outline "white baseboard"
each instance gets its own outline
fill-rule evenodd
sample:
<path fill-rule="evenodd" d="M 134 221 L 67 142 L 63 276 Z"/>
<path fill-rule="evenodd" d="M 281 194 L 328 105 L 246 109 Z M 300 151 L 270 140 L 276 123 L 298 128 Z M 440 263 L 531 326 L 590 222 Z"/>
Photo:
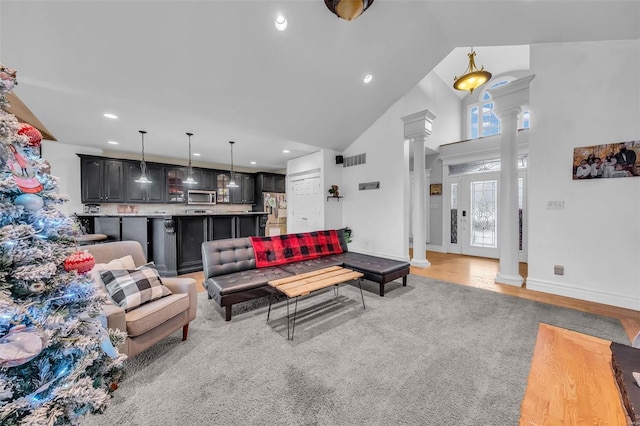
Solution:
<path fill-rule="evenodd" d="M 528 277 L 526 281 L 526 288 L 530 290 L 538 291 L 558 295 L 615 306 L 635 310 L 640 310 L 640 298 L 589 289 L 582 288 L 572 285 L 564 283 L 560 283 L 532 278 Z"/>
<path fill-rule="evenodd" d="M 409 262 L 410 260 L 409 256 L 407 255 L 403 257 L 393 256 L 388 254 L 359 250 L 348 250 L 350 251 L 354 251 L 352 252 L 357 253 L 369 255 L 373 256 L 386 258 L 395 260 Z"/>
<path fill-rule="evenodd" d="M 448 253 L 448 252 L 445 246 L 427 244 L 426 246 L 426 250 L 429 251 L 443 253 Z"/>

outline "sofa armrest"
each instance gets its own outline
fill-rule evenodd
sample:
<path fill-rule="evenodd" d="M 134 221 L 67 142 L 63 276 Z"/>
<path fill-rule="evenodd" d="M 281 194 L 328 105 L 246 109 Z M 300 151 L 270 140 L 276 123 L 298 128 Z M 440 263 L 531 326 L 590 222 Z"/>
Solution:
<path fill-rule="evenodd" d="M 189 298 L 189 312 L 188 317 L 190 322 L 195 319 L 197 311 L 197 285 L 195 280 L 191 278 L 163 277 L 162 279 L 162 283 L 171 290 L 172 293 L 177 294 L 187 293 Z"/>
<path fill-rule="evenodd" d="M 125 310 L 117 305 L 110 304 L 108 305 L 103 305 L 102 310 L 107 319 L 107 329 L 116 329 L 121 331 L 127 333 L 126 321 L 125 314 Z"/>

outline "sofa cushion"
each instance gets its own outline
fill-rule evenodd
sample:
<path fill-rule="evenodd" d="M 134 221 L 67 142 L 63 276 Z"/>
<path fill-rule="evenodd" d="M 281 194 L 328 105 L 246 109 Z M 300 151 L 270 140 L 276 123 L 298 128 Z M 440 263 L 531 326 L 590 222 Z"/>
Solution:
<path fill-rule="evenodd" d="M 249 237 L 252 244 L 257 268 L 260 268 L 285 264 L 317 258 L 323 256 L 342 253 L 339 237 L 335 230 L 328 230 L 326 231 L 317 231 L 305 233 L 289 234 L 267 237 Z"/>
<path fill-rule="evenodd" d="M 245 291 L 251 289 L 267 285 L 268 282 L 274 280 L 291 276 L 293 274 L 285 271 L 277 267 L 271 267 L 269 268 L 264 268 L 241 271 L 229 274 L 216 276 L 207 279 L 204 284 L 210 294 L 215 293 L 222 295 Z"/>
<path fill-rule="evenodd" d="M 334 258 L 330 256 L 326 256 L 320 258 L 312 259 L 285 265 L 281 265 L 280 268 L 295 275 L 310 272 L 329 267 L 334 266 L 342 266 L 343 262 L 341 260 Z"/>
<path fill-rule="evenodd" d="M 163 285 L 153 262 L 151 262 L 133 270 L 114 270 L 104 271 L 100 273 L 101 277 L 105 284 L 109 294 L 116 304 L 127 311 L 134 309 L 145 303 L 171 294 L 171 292 L 167 287 Z"/>
<path fill-rule="evenodd" d="M 179 294 L 172 294 L 150 302 L 143 305 L 134 310 L 130 311 L 125 314 L 127 331 L 128 337 L 133 337 L 141 335 L 183 312 L 189 309 L 189 296 L 186 292 Z"/>
<path fill-rule="evenodd" d="M 93 280 L 94 287 L 97 294 L 105 298 L 104 304 L 112 305 L 113 302 L 100 275 L 100 272 L 110 270 L 135 269 L 134 261 L 131 255 L 128 255 L 121 258 L 112 260 L 108 263 L 96 263 L 90 272 L 90 275 Z"/>
<path fill-rule="evenodd" d="M 249 238 L 238 238 L 224 239 L 204 242 L 201 247 L 205 279 L 215 276 L 223 275 L 241 271 L 255 269 L 256 265 L 254 255 L 253 248 Z"/>
<path fill-rule="evenodd" d="M 385 275 L 410 268 L 410 264 L 407 262 L 373 256 L 354 252 L 348 252 L 333 256 L 333 259 L 342 262 L 345 268 L 355 269 L 364 272 L 370 272 L 377 275 Z"/>

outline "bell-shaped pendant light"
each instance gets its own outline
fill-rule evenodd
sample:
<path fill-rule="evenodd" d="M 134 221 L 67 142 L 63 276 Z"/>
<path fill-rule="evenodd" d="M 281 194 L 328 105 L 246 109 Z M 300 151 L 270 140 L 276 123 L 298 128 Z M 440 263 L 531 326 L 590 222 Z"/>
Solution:
<path fill-rule="evenodd" d="M 229 143 L 231 147 L 231 162 L 230 179 L 229 184 L 228 182 L 227 187 L 233 188 L 238 187 L 237 183 L 235 181 L 235 176 L 233 158 L 233 146 L 235 142 L 233 141 L 229 141 Z"/>
<path fill-rule="evenodd" d="M 454 77 L 454 82 L 453 87 L 458 90 L 470 90 L 468 91 L 473 94 L 473 90 L 484 84 L 491 79 L 492 75 L 490 72 L 484 70 L 484 65 L 478 70 L 475 64 L 475 57 L 476 53 L 472 50 L 468 55 L 469 63 L 465 74 L 460 77 Z"/>
<path fill-rule="evenodd" d="M 344 20 L 350 21 L 358 17 L 371 6 L 374 0 L 325 0 L 325 4 L 329 9 L 332 12 Z"/>
<path fill-rule="evenodd" d="M 147 132 L 143 130 L 139 130 L 140 135 L 141 133 L 142 145 L 142 160 L 140 164 L 141 172 L 141 174 L 139 178 L 133 182 L 147 184 L 153 182 L 147 177 L 146 172 L 146 166 L 144 154 L 144 136 Z"/>
<path fill-rule="evenodd" d="M 193 179 L 193 174 L 191 158 L 191 136 L 193 136 L 193 133 L 187 132 L 186 134 L 188 137 L 188 143 L 189 151 L 188 149 L 189 158 L 188 171 L 188 175 L 187 179 L 182 182 L 185 184 L 197 184 L 198 182 Z"/>

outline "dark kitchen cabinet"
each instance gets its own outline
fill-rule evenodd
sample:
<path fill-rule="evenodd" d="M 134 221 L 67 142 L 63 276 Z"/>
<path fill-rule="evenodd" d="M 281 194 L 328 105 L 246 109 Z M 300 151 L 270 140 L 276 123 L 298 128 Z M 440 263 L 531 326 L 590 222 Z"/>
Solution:
<path fill-rule="evenodd" d="M 177 264 L 178 274 L 183 274 L 202 270 L 202 260 L 201 249 L 202 243 L 208 240 L 209 222 L 207 216 L 183 217 L 176 219 L 177 233 Z"/>
<path fill-rule="evenodd" d="M 184 185 L 184 181 L 187 177 L 187 168 L 183 167 L 176 167 L 166 166 L 166 186 L 167 194 L 166 203 L 185 203 L 186 199 L 186 192 L 188 185 Z"/>
<path fill-rule="evenodd" d="M 217 191 L 217 184 L 216 180 L 217 176 L 217 172 L 215 170 L 205 169 L 200 169 L 200 178 L 199 182 L 198 189 L 202 190 L 213 191 Z"/>
<path fill-rule="evenodd" d="M 150 238 L 149 221 L 147 217 L 121 217 L 121 239 L 124 241 L 137 241 L 141 244 L 146 259 L 150 260 L 154 258 L 150 252 L 150 248 L 149 240 Z"/>
<path fill-rule="evenodd" d="M 96 157 L 89 157 L 83 156 L 81 159 L 81 199 L 82 203 L 96 203 L 123 202 L 125 198 L 123 182 L 124 182 L 124 165 L 122 161 L 118 160 L 113 160 Z"/>
<path fill-rule="evenodd" d="M 286 191 L 286 180 L 285 175 L 275 174 L 277 175 L 273 175 L 274 181 L 274 187 L 273 192 L 280 193 L 285 193 Z"/>
<path fill-rule="evenodd" d="M 230 202 L 237 204 L 254 204 L 255 182 L 253 174 L 239 173 L 235 173 L 235 181 L 238 186 L 230 189 Z"/>
<path fill-rule="evenodd" d="M 234 228 L 235 222 L 233 216 L 210 216 L 210 227 L 211 225 L 209 240 L 214 240 L 225 239 L 234 237 Z"/>
<path fill-rule="evenodd" d="M 227 187 L 230 181 L 230 172 L 223 171 L 219 171 L 215 173 L 216 183 L 216 189 L 217 203 L 230 203 L 230 188 Z"/>
<path fill-rule="evenodd" d="M 259 235 L 258 223 L 259 215 L 249 215 L 247 216 L 236 216 L 236 237 L 244 237 L 255 236 Z"/>
<path fill-rule="evenodd" d="M 155 164 L 147 164 L 146 171 L 147 177 L 152 181 L 149 183 L 138 183 L 134 181 L 140 177 L 141 173 L 140 163 L 128 162 L 125 165 L 126 202 L 137 203 L 163 203 L 165 200 L 165 191 L 166 191 L 164 166 Z"/>
<path fill-rule="evenodd" d="M 286 192 L 285 183 L 285 175 L 268 173 L 259 173 L 255 176 L 256 186 L 256 192 L 267 192 L 282 193 Z"/>
<path fill-rule="evenodd" d="M 121 241 L 121 222 L 120 217 L 95 217 L 94 222 L 94 227 L 95 233 L 107 235 L 109 241 Z"/>

